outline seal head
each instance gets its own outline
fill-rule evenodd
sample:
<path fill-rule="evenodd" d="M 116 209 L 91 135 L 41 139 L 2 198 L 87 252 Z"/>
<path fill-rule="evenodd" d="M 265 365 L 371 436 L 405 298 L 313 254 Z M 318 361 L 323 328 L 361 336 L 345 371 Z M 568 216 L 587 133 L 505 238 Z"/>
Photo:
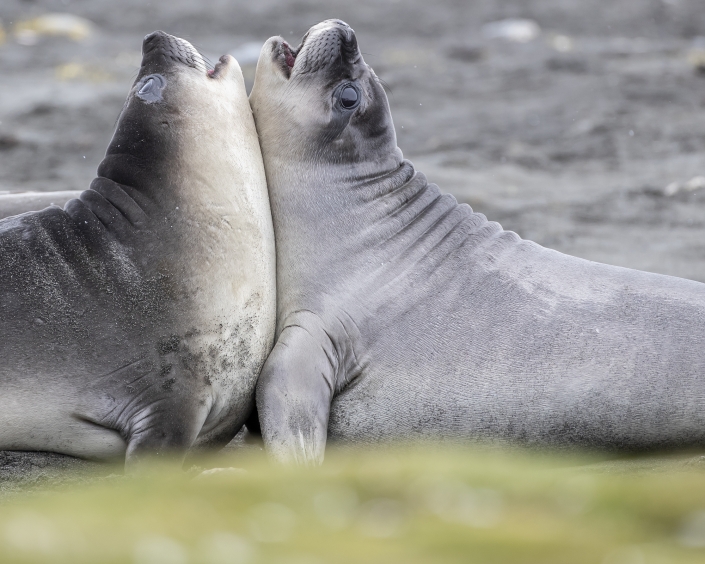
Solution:
<path fill-rule="evenodd" d="M 263 151 L 276 156 L 281 176 L 291 174 L 293 167 L 286 163 L 306 161 L 317 169 L 336 170 L 336 175 L 375 176 L 397 166 L 401 160 L 387 99 L 380 81 L 372 69 L 365 62 L 359 50 L 355 33 L 347 24 L 339 20 L 327 20 L 311 28 L 297 49 L 292 49 L 282 37 L 272 37 L 264 44 L 257 68 L 256 79 L 250 98 L 261 139 L 268 147 Z M 277 150 L 268 150 L 270 143 L 277 144 Z M 268 166 L 268 171 L 275 173 L 275 166 Z"/>

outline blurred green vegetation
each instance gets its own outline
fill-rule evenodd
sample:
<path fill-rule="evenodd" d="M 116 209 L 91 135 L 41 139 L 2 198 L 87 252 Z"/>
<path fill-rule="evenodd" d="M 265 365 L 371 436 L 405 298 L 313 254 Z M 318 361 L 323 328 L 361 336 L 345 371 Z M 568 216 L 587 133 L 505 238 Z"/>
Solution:
<path fill-rule="evenodd" d="M 0 504 L 0 562 L 31 562 L 172 564 L 321 563 L 503 563 L 610 564 L 705 563 L 705 460 L 693 455 L 612 461 L 482 448 L 417 448 L 330 452 L 321 468 L 282 468 L 269 464 L 260 453 L 225 455 L 196 462 L 203 467 L 236 467 L 240 469 L 179 472 L 159 466 L 136 478 L 115 475 L 79 485 L 56 487 L 13 495 Z"/>

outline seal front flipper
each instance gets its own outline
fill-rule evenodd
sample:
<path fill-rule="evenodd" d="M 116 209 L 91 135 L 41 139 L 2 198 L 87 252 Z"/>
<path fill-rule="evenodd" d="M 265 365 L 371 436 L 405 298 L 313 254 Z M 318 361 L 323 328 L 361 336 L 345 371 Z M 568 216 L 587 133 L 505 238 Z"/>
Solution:
<path fill-rule="evenodd" d="M 193 394 L 195 374 L 182 367 L 167 364 L 168 370 L 151 359 L 140 359 L 99 378 L 83 394 L 83 401 L 74 415 L 77 419 L 117 431 L 126 443 L 126 471 L 138 470 L 146 461 L 158 458 L 167 458 L 181 464 L 187 451 L 193 444 L 201 431 L 213 405 L 213 398 L 207 394 Z"/>
<path fill-rule="evenodd" d="M 340 354 L 329 334 L 320 324 L 302 319 L 302 317 L 316 317 L 311 314 L 307 316 L 294 314 L 288 325 L 284 328 L 266 362 L 258 380 L 256 398 L 263 440 L 268 451 L 277 461 L 310 464 L 322 463 L 326 442 L 328 421 L 331 403 L 337 388 L 338 375 L 341 371 Z"/>

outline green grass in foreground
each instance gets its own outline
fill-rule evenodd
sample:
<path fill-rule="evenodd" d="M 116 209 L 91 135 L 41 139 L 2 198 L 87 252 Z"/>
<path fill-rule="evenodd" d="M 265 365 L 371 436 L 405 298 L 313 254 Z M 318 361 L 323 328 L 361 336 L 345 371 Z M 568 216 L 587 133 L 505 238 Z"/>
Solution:
<path fill-rule="evenodd" d="M 134 479 L 114 478 L 90 484 L 15 495 L 0 504 L 0 562 L 134 563 L 138 564 L 343 563 L 477 563 L 638 564 L 705 562 L 705 471 L 695 458 L 639 460 L 621 464 L 591 464 L 594 460 L 483 449 L 417 449 L 362 452 L 330 452 L 323 468 L 288 469 L 271 466 L 259 453 L 211 460 L 207 463 L 245 469 L 197 477 L 164 469 Z M 643 471 L 659 463 L 657 471 Z"/>

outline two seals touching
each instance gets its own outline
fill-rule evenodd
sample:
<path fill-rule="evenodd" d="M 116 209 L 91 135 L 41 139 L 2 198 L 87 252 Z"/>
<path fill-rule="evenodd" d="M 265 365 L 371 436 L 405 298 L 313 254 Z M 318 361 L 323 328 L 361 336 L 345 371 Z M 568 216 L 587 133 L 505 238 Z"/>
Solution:
<path fill-rule="evenodd" d="M 265 444 L 278 459 L 308 462 L 322 460 L 327 438 L 364 443 L 402 438 L 486 438 L 552 445 L 579 445 L 612 449 L 644 449 L 705 444 L 705 284 L 600 264 L 564 255 L 524 240 L 444 194 L 401 156 L 385 92 L 371 68 L 365 64 L 352 29 L 340 20 L 329 20 L 311 28 L 296 51 L 277 36 L 263 46 L 251 99 L 266 169 L 277 244 L 277 341 L 257 383 L 257 406 Z"/>
<path fill-rule="evenodd" d="M 232 438 L 252 409 L 255 381 L 273 340 L 275 304 L 273 232 L 261 154 L 240 68 L 234 58 L 226 56 L 210 71 L 199 53 L 186 41 L 157 31 L 144 39 L 142 65 L 117 123 L 116 131 L 90 188 L 64 206 L 13 216 L 0 223 L 0 450 L 44 450 L 97 459 L 126 456 L 128 466 L 138 462 L 143 454 L 181 454 L 191 446 L 222 444 Z"/>

